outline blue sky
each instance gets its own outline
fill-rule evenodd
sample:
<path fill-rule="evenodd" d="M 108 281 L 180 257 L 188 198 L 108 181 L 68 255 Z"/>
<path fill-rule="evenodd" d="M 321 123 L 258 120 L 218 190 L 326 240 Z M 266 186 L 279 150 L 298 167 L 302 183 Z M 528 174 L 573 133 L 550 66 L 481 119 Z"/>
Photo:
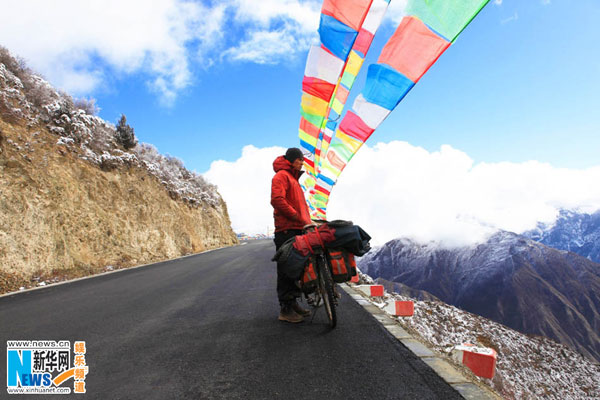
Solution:
<path fill-rule="evenodd" d="M 432 151 L 447 143 L 465 152 L 477 162 L 522 161 L 534 159 L 558 167 L 583 168 L 598 164 L 600 145 L 600 99 L 600 55 L 595 51 L 600 33 L 600 4 L 594 0 L 563 1 L 559 0 L 491 1 L 451 48 L 440 59 L 371 138 L 370 142 L 402 140 Z M 32 54 L 36 47 L 13 40 L 7 26 L 1 31 L 0 42 L 17 54 L 33 60 L 34 68 L 76 95 L 96 98 L 101 109 L 100 116 L 113 122 L 124 112 L 141 141 L 152 143 L 161 151 L 181 158 L 189 168 L 202 172 L 216 159 L 234 160 L 239 156 L 244 145 L 289 147 L 296 145 L 301 83 L 308 44 L 318 21 L 308 22 L 318 9 L 319 1 L 279 0 L 279 7 L 305 6 L 311 12 L 296 20 L 281 10 L 266 5 L 259 15 L 243 15 L 244 1 L 232 0 L 228 2 L 195 2 L 202 8 L 197 18 L 216 21 L 212 27 L 199 26 L 209 37 L 180 38 L 182 54 L 171 60 L 172 64 L 185 62 L 187 71 L 183 84 L 167 79 L 173 93 L 166 95 L 156 88 L 157 68 L 148 68 L 153 50 L 142 47 L 134 51 L 147 52 L 142 61 L 128 58 L 129 54 L 108 54 L 90 39 L 89 48 L 79 42 L 73 49 L 57 48 L 55 53 L 74 58 L 68 73 L 88 74 L 96 78 L 96 84 L 78 87 Z M 226 57 L 235 48 L 248 44 L 253 34 L 283 31 L 296 38 L 291 47 L 244 57 Z M 398 12 L 380 30 L 367 62 L 373 62 L 398 21 Z M 74 9 L 75 18 L 94 19 L 89 9 Z M 165 0 L 157 13 L 185 2 Z M 209 13 L 223 3 L 230 5 L 214 15 Z M 361 74 L 353 92 L 358 92 L 365 77 Z M 48 65 L 52 59 L 51 49 L 46 49 Z M 115 40 L 128 41 L 122 35 Z M 167 78 L 178 73 L 166 72 Z M 181 23 L 198 23 L 192 19 Z M 402 1 L 395 1 L 400 10 Z"/>
<path fill-rule="evenodd" d="M 403 140 L 432 151 L 446 143 L 467 153 L 475 160 L 488 162 L 537 160 L 550 163 L 557 167 L 583 168 L 600 163 L 600 54 L 596 51 L 600 34 L 600 3 L 592 1 L 557 1 L 547 4 L 531 1 L 504 1 L 501 5 L 489 4 L 377 131 L 369 141 Z M 190 168 L 204 172 L 215 159 L 233 160 L 239 156 L 243 145 L 252 144 L 258 147 L 277 145 L 285 147 L 297 145 L 300 91 L 306 50 L 275 65 L 259 65 L 249 62 L 225 62 L 206 69 L 196 68 L 192 85 L 183 90 L 172 107 L 166 107 L 146 89 L 144 77 L 127 77 L 114 83 L 112 90 L 93 93 L 102 108 L 101 116 L 114 122 L 121 111 L 126 114 L 141 140 L 155 144 L 159 149 L 183 159 Z M 372 62 L 394 27 L 389 22 L 379 33 L 379 39 L 373 48 Z M 360 88 L 365 77 L 361 77 L 354 88 Z"/>
<path fill-rule="evenodd" d="M 597 50 L 600 33 L 600 3 L 596 0 L 492 0 L 378 129 L 344 171 L 332 195 L 329 210 L 334 217 L 363 221 L 380 243 L 401 234 L 422 240 L 434 239 L 472 242 L 493 229 L 520 231 L 534 227 L 537 221 L 551 221 L 562 206 L 590 211 L 600 208 L 600 191 L 595 184 L 600 178 L 600 55 Z M 302 76 L 308 48 L 315 40 L 321 0 L 230 0 L 208 1 L 156 0 L 152 2 L 111 0 L 53 2 L 30 0 L 5 4 L 0 19 L 0 43 L 22 58 L 54 84 L 78 97 L 97 98 L 101 117 L 115 124 L 121 113 L 126 114 L 140 141 L 154 144 L 160 151 L 181 158 L 188 168 L 204 173 L 217 184 L 228 205 L 234 230 L 260 233 L 273 222 L 268 197 L 272 159 L 286 147 L 297 146 Z M 378 33 L 365 65 L 376 60 L 382 46 L 400 21 L 405 0 L 392 0 L 387 19 Z M 364 83 L 364 67 L 348 102 L 349 106 Z"/>

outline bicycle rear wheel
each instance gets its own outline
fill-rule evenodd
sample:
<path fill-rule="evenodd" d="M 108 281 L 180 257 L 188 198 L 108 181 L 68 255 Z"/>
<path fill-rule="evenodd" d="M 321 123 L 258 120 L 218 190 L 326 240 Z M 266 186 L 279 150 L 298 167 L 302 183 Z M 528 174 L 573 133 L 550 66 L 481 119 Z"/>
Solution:
<path fill-rule="evenodd" d="M 332 276 L 324 256 L 318 257 L 319 273 L 318 281 L 320 293 L 323 300 L 327 316 L 329 320 L 330 326 L 332 329 L 336 327 L 337 321 L 336 309 L 335 307 L 334 298 L 333 281 Z"/>

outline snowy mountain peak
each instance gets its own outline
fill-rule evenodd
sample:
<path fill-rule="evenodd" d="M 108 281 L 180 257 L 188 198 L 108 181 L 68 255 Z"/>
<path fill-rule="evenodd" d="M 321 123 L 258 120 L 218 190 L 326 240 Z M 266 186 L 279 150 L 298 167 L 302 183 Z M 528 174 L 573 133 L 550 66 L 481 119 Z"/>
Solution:
<path fill-rule="evenodd" d="M 551 247 L 562 250 L 574 252 L 595 262 L 600 262 L 600 210 L 591 214 L 578 212 L 571 210 L 560 210 L 559 216 L 555 222 L 551 224 L 540 224 L 534 229 L 523 234 L 525 236 Z"/>
<path fill-rule="evenodd" d="M 596 301 L 600 288 L 600 271 L 597 264 L 575 254 L 557 250 L 515 233 L 500 231 L 490 237 L 485 243 L 453 249 L 435 248 L 404 239 L 391 242 L 359 261 L 359 268 L 370 276 L 405 285 L 413 289 L 425 291 L 448 303 L 507 325 L 522 332 L 544 335 L 559 341 L 593 358 L 600 358 L 600 336 L 596 328 L 600 322 L 600 304 Z"/>

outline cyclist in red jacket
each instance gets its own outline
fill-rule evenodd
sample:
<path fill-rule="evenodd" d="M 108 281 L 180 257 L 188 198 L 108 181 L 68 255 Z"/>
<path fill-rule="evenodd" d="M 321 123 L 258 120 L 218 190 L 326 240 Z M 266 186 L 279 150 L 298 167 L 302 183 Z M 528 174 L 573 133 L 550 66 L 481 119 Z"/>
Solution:
<path fill-rule="evenodd" d="M 284 243 L 294 236 L 303 234 L 303 227 L 311 222 L 310 216 L 304 194 L 298 180 L 303 173 L 302 168 L 304 159 L 301 150 L 297 148 L 289 148 L 284 156 L 277 157 L 273 163 L 275 174 L 272 180 L 271 193 L 271 204 L 274 209 L 275 235 L 274 240 L 277 250 Z M 277 271 L 277 292 L 281 308 L 278 320 L 295 323 L 302 322 L 304 316 L 310 315 L 310 311 L 304 309 L 296 302 L 296 298 L 301 296 L 301 292 L 294 281 L 286 277 L 281 271 L 281 266 L 278 262 Z"/>

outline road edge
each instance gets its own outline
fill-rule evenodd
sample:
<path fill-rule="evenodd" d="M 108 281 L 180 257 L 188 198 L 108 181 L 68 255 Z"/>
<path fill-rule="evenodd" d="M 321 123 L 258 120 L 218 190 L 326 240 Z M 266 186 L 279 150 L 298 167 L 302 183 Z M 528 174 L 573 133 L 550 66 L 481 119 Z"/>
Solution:
<path fill-rule="evenodd" d="M 500 400 L 503 398 L 491 389 L 474 382 L 461 371 L 454 366 L 442 355 L 428 346 L 408 332 L 394 319 L 378 307 L 371 303 L 368 298 L 347 284 L 341 284 L 340 287 L 354 300 L 375 318 L 386 330 L 432 369 L 437 374 L 463 397 L 468 400 Z"/>
<path fill-rule="evenodd" d="M 227 246 L 206 250 L 198 253 L 190 254 L 175 258 L 145 264 L 122 268 L 110 271 L 107 271 L 78 278 L 71 279 L 63 281 L 50 283 L 48 284 L 31 288 L 0 294 L 0 299 L 7 297 L 42 289 L 52 287 L 98 277 L 121 272 L 150 266 L 161 263 L 175 261 L 222 249 L 242 245 L 242 243 L 234 245 Z"/>

